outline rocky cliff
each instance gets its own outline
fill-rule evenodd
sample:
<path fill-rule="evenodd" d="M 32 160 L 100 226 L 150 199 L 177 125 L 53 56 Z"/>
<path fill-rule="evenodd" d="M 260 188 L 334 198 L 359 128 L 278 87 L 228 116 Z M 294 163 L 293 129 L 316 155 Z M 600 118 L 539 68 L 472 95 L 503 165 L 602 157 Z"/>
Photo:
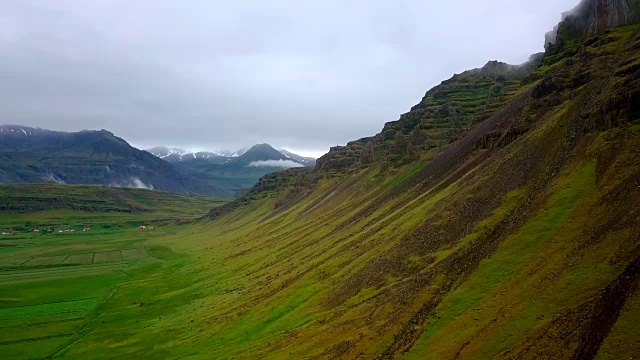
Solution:
<path fill-rule="evenodd" d="M 571 11 L 562 14 L 562 19 L 560 24 L 551 32 L 546 34 L 545 41 L 545 46 L 553 45 L 567 40 L 567 38 L 578 36 L 582 38 L 595 35 L 601 34 L 607 30 L 617 27 L 637 23 L 640 19 L 640 0 L 584 0 Z"/>
<path fill-rule="evenodd" d="M 526 63 L 519 65 L 512 65 L 497 61 L 490 61 L 481 68 L 474 69 L 457 74 L 428 91 L 420 102 L 407 113 L 401 115 L 399 120 L 386 123 L 380 133 L 372 137 L 363 138 L 349 143 L 345 146 L 332 147 L 329 152 L 317 161 L 317 168 L 334 173 L 338 173 L 366 165 L 362 158 L 364 150 L 368 142 L 373 143 L 373 162 L 386 161 L 391 165 L 411 159 L 410 154 L 399 154 L 395 146 L 396 135 L 406 136 L 408 152 L 436 151 L 458 139 L 463 134 L 475 125 L 489 118 L 516 95 L 523 81 L 540 63 L 543 54 L 534 54 Z"/>

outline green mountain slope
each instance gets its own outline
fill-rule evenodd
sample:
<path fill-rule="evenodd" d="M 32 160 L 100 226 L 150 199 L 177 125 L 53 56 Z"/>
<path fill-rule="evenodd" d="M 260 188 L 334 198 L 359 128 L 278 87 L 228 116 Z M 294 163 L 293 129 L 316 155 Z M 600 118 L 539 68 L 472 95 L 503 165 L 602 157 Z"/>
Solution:
<path fill-rule="evenodd" d="M 230 283 L 243 288 L 227 304 L 215 305 L 211 316 L 235 313 L 219 331 L 209 345 L 223 352 L 242 356 L 346 358 L 540 358 L 627 358 L 640 354 L 633 323 L 640 319 L 633 304 L 637 304 L 640 266 L 640 152 L 640 80 L 634 64 L 640 59 L 640 28 L 631 26 L 611 30 L 580 45 L 580 49 L 548 66 L 542 66 L 514 90 L 514 97 L 487 119 L 463 132 L 459 140 L 422 153 L 422 160 L 391 169 L 380 159 L 372 165 L 362 165 L 360 149 L 351 149 L 351 157 L 343 156 L 345 149 L 336 149 L 324 158 L 342 160 L 339 167 L 320 164 L 322 170 L 261 181 L 272 184 L 266 193 L 257 187 L 243 199 L 212 211 L 217 237 L 209 246 L 226 249 L 223 257 L 211 254 L 211 262 L 225 261 Z M 297 180 L 308 180 L 291 196 Z M 402 127 L 403 119 L 384 128 Z"/>

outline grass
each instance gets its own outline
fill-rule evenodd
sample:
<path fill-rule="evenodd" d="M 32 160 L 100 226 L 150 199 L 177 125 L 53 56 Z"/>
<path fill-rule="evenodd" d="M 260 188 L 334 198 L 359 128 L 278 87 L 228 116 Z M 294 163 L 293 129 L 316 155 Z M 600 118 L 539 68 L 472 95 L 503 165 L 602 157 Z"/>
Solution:
<path fill-rule="evenodd" d="M 42 184 L 26 184 L 0 185 L 0 212 L 5 211 L 30 213 L 51 210 L 68 210 L 98 212 L 114 212 L 135 213 L 146 212 L 179 214 L 187 216 L 202 215 L 215 206 L 223 204 L 225 200 L 212 197 L 180 195 L 141 189 L 121 188 L 87 185 L 64 185 L 52 183 L 44 183 Z"/>

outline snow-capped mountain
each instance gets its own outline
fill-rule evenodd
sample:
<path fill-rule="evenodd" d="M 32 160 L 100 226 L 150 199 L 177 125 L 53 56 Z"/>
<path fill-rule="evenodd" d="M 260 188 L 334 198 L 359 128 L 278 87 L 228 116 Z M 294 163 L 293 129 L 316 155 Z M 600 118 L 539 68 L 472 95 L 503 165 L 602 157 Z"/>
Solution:
<path fill-rule="evenodd" d="M 279 151 L 289 159 L 290 159 L 305 166 L 315 166 L 316 160 L 315 158 L 308 157 L 304 157 L 291 152 L 285 149 L 279 149 Z"/>
<path fill-rule="evenodd" d="M 252 158 L 256 157 L 260 161 L 275 160 L 290 161 L 293 163 L 284 163 L 293 166 L 315 166 L 315 159 L 301 156 L 284 149 L 276 149 L 267 144 L 260 144 L 248 148 L 244 148 L 234 151 L 223 150 L 217 151 L 211 151 L 191 152 L 178 148 L 172 148 L 161 146 L 148 149 L 146 151 L 160 158 L 172 163 L 197 160 L 205 160 L 215 164 L 242 163 L 241 157 Z M 246 154 L 251 153 L 251 156 Z"/>
<path fill-rule="evenodd" d="M 208 178 L 209 183 L 230 191 L 237 191 L 248 188 L 254 185 L 260 177 L 268 173 L 294 167 L 315 166 L 315 159 L 303 157 L 286 150 L 277 150 L 268 144 L 259 144 L 251 147 L 233 151 L 199 152 L 194 153 L 165 147 L 155 147 L 146 151 L 174 165 L 187 173 Z"/>
<path fill-rule="evenodd" d="M 233 191 L 209 184 L 207 177 L 196 173 L 189 173 L 146 152 L 133 147 L 124 140 L 105 130 L 95 131 L 87 130 L 76 132 L 62 132 L 16 125 L 0 125 L 0 184 L 11 183 L 25 183 L 52 182 L 72 184 L 89 184 L 122 187 L 139 187 L 186 194 L 200 194 L 222 196 L 233 196 Z M 167 150 L 165 155 L 172 151 Z"/>
<path fill-rule="evenodd" d="M 159 147 L 154 148 L 146 150 L 155 156 L 170 162 L 178 161 L 182 161 L 185 156 L 194 156 L 187 151 L 177 148 Z"/>
<path fill-rule="evenodd" d="M 16 125 L 0 125 L 0 133 L 6 133 L 8 136 L 10 132 L 17 136 L 32 136 L 35 132 L 41 130 L 39 129 L 33 129 L 33 128 Z"/>

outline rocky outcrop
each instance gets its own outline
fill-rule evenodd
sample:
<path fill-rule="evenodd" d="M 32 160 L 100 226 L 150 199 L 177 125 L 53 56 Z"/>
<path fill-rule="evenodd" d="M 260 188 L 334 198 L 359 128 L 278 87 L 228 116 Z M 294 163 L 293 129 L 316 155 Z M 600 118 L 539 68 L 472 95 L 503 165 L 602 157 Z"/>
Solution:
<path fill-rule="evenodd" d="M 545 36 L 545 46 L 548 50 L 550 44 L 553 45 L 565 41 L 568 36 L 582 35 L 584 37 L 600 34 L 609 29 L 630 24 L 636 23 L 640 21 L 640 0 L 584 0 L 571 11 L 562 14 L 562 18 L 561 23 Z"/>
<path fill-rule="evenodd" d="M 575 19 L 580 26 L 582 26 L 587 35 L 592 35 L 601 33 L 609 29 L 616 27 L 630 24 L 638 21 L 639 9 L 640 3 L 636 0 L 585 0 L 577 6 L 567 18 Z"/>
<path fill-rule="evenodd" d="M 323 171 L 334 172 L 340 172 L 346 170 L 360 162 L 363 150 L 367 142 L 365 138 L 360 140 L 351 142 L 345 146 L 337 146 L 330 148 L 330 151 L 316 161 L 316 168 L 317 168 Z"/>
<path fill-rule="evenodd" d="M 387 122 L 380 133 L 374 136 L 353 141 L 344 146 L 332 147 L 329 152 L 317 160 L 316 168 L 329 173 L 340 173 L 373 163 L 386 162 L 390 165 L 404 163 L 407 157 L 399 154 L 394 142 L 398 133 L 404 135 L 414 150 L 423 151 L 448 145 L 459 138 L 463 133 L 491 117 L 518 93 L 525 78 L 531 74 L 540 63 L 544 54 L 533 54 L 525 64 L 512 65 L 497 61 L 489 61 L 482 67 L 457 74 L 428 91 L 421 101 L 395 121 Z M 369 142 L 373 144 L 374 161 L 362 163 L 363 152 Z"/>

